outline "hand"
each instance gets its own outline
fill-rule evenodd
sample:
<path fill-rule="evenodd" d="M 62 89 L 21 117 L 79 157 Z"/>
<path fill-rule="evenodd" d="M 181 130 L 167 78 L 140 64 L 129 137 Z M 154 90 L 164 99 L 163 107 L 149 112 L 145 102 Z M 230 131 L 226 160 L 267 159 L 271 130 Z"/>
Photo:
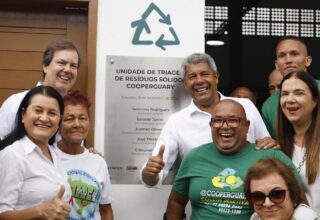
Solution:
<path fill-rule="evenodd" d="M 259 139 L 256 140 L 256 149 L 265 149 L 272 148 L 279 149 L 281 148 L 278 142 L 270 137 L 269 136 Z"/>
<path fill-rule="evenodd" d="M 43 212 L 44 219 L 49 220 L 65 220 L 68 218 L 70 210 L 69 204 L 66 203 L 62 201 L 62 198 L 65 191 L 65 188 L 62 184 L 59 191 L 57 194 L 49 203 L 45 204 Z"/>
<path fill-rule="evenodd" d="M 102 157 L 104 157 L 103 154 L 92 147 L 89 147 L 87 148 L 90 153 L 97 154 L 101 156 Z"/>
<path fill-rule="evenodd" d="M 165 148 L 164 144 L 163 146 L 162 144 L 159 149 L 158 155 L 149 157 L 148 161 L 145 168 L 146 172 L 147 173 L 152 176 L 156 176 L 160 173 L 164 166 L 163 156 Z"/>
<path fill-rule="evenodd" d="M 158 155 L 149 157 L 149 158 L 145 167 L 143 170 L 142 175 L 144 182 L 151 186 L 155 185 L 159 180 L 159 174 L 165 165 L 163 159 L 163 155 L 165 150 L 165 146 L 163 145 L 161 145 L 159 149 Z"/>

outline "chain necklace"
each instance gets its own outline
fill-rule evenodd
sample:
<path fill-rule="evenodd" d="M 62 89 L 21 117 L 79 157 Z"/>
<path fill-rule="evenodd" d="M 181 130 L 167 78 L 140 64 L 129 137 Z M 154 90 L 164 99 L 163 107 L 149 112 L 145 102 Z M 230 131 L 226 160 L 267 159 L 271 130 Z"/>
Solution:
<path fill-rule="evenodd" d="M 300 174 L 302 166 L 303 166 L 306 160 L 307 156 L 306 152 L 303 157 L 302 161 L 300 161 L 297 168 L 297 172 Z"/>

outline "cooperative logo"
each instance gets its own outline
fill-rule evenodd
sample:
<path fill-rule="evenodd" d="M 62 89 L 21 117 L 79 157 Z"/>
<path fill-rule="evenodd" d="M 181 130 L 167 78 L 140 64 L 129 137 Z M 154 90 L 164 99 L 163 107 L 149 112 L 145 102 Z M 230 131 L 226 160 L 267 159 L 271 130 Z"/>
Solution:
<path fill-rule="evenodd" d="M 158 6 L 153 3 L 151 3 L 144 13 L 141 15 L 141 19 L 136 20 L 131 23 L 131 27 L 136 29 L 133 37 L 132 40 L 132 44 L 137 45 L 151 45 L 155 44 L 158 47 L 163 50 L 166 50 L 166 46 L 173 45 L 179 45 L 180 41 L 173 27 L 171 27 L 171 19 L 169 14 L 165 15 L 160 9 Z M 158 13 L 159 17 L 160 17 L 158 21 L 162 24 L 167 26 L 170 33 L 171 33 L 171 37 L 168 38 L 168 37 L 163 34 L 162 34 L 156 39 L 147 39 L 143 40 L 141 39 L 141 35 L 144 31 L 149 34 L 152 32 L 150 31 L 152 31 L 147 22 L 147 18 L 149 17 L 152 12 Z"/>
<path fill-rule="evenodd" d="M 230 168 L 227 168 L 220 172 L 219 175 L 212 178 L 212 183 L 214 187 L 223 189 L 226 188 L 235 189 L 239 187 L 243 184 L 243 180 L 238 176 L 235 176 L 236 171 L 235 170 Z"/>

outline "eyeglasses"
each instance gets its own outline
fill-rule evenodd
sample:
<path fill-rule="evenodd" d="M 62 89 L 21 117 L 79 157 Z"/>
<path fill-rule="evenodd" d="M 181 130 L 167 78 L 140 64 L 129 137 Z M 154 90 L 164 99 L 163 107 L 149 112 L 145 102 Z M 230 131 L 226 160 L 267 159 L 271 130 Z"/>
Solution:
<path fill-rule="evenodd" d="M 263 205 L 265 201 L 266 197 L 268 197 L 273 203 L 278 204 L 282 203 L 284 201 L 286 193 L 287 190 L 281 189 L 277 189 L 273 190 L 267 195 L 261 192 L 252 192 L 250 193 L 250 197 L 252 201 L 255 205 Z"/>
<path fill-rule="evenodd" d="M 210 123 L 209 123 L 211 127 L 218 128 L 222 127 L 224 123 L 226 123 L 228 127 L 235 128 L 239 126 L 242 119 L 243 118 L 237 117 L 230 117 L 226 118 L 218 117 L 213 117 L 212 119 L 211 117 Z"/>

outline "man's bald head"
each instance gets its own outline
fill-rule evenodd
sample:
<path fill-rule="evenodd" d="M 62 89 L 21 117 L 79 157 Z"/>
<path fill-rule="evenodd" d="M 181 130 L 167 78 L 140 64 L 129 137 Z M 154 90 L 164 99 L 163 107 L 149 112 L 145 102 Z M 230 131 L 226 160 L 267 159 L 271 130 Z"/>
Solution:
<path fill-rule="evenodd" d="M 232 91 L 230 95 L 232 97 L 244 98 L 248 98 L 250 100 L 255 104 L 256 104 L 256 98 L 254 93 L 247 87 L 241 86 L 243 87 L 239 87 Z"/>
<path fill-rule="evenodd" d="M 270 74 L 268 78 L 268 82 L 269 94 L 271 95 L 277 91 L 281 90 L 280 89 L 280 85 L 283 78 L 282 74 L 276 69 L 274 69 Z"/>

